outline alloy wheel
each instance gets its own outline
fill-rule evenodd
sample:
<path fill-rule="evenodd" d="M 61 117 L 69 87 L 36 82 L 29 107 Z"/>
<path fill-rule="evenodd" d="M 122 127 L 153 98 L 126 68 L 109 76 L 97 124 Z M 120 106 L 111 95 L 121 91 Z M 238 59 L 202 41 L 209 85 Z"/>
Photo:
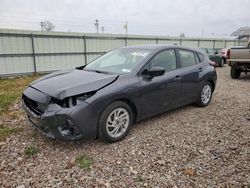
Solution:
<path fill-rule="evenodd" d="M 212 90 L 210 86 L 211 85 L 205 85 L 202 90 L 201 97 L 201 102 L 202 100 L 203 104 L 207 104 L 210 100 L 212 92 Z"/>
<path fill-rule="evenodd" d="M 109 115 L 106 122 L 106 128 L 107 132 L 110 137 L 117 138 L 121 136 L 125 133 L 128 128 L 130 119 L 128 111 L 124 108 L 119 107 L 119 108 L 114 109 Z"/>

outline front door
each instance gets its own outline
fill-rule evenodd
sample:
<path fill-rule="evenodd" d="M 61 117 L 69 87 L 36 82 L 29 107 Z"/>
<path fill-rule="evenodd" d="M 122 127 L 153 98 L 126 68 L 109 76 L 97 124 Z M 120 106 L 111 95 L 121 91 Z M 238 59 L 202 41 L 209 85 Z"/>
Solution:
<path fill-rule="evenodd" d="M 147 64 L 144 69 L 149 70 L 154 67 L 161 67 L 165 69 L 165 73 L 161 76 L 150 78 L 150 79 L 144 76 L 140 76 L 140 82 L 142 101 L 142 111 L 143 117 L 151 116 L 160 112 L 168 110 L 177 106 L 180 100 L 180 93 L 181 87 L 179 74 L 179 70 L 177 69 L 176 56 L 175 50 L 171 49 L 161 51 L 154 56 Z"/>

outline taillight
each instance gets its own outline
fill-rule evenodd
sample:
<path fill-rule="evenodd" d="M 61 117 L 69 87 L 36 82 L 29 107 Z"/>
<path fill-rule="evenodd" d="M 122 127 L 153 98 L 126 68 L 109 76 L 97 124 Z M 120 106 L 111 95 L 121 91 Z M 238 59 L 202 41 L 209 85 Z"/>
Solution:
<path fill-rule="evenodd" d="M 227 59 L 230 59 L 230 49 L 228 49 L 226 56 Z"/>

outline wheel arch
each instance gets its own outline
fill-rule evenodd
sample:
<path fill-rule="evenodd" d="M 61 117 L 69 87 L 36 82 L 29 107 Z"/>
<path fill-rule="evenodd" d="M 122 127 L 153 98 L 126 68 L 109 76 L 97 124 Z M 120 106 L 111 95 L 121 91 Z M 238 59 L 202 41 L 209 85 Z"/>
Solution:
<path fill-rule="evenodd" d="M 133 122 L 135 122 L 137 118 L 138 113 L 137 108 L 133 101 L 127 98 L 122 98 L 118 99 L 112 102 L 119 101 L 120 101 L 124 102 L 129 105 L 133 113 Z"/>
<path fill-rule="evenodd" d="M 209 80 L 206 81 L 208 82 L 212 85 L 212 89 L 214 93 L 215 87 L 215 82 L 214 81 L 209 79 Z"/>

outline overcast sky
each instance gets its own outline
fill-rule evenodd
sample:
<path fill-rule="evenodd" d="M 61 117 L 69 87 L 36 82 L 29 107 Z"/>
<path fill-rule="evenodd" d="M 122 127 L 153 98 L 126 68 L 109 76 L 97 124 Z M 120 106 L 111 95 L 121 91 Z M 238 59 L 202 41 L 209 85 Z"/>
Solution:
<path fill-rule="evenodd" d="M 36 30 L 40 30 L 39 21 L 49 20 L 55 24 L 55 31 L 90 32 L 95 32 L 94 20 L 98 19 L 100 23 L 100 27 L 104 27 L 104 33 L 119 33 L 124 34 L 123 24 L 128 20 L 128 34 L 162 35 L 178 36 L 183 32 L 188 37 L 202 36 L 202 34 L 206 37 L 224 37 L 228 38 L 232 32 L 242 26 L 250 26 L 250 0 L 56 0 L 0 0 L 0 28 L 31 29 Z"/>

